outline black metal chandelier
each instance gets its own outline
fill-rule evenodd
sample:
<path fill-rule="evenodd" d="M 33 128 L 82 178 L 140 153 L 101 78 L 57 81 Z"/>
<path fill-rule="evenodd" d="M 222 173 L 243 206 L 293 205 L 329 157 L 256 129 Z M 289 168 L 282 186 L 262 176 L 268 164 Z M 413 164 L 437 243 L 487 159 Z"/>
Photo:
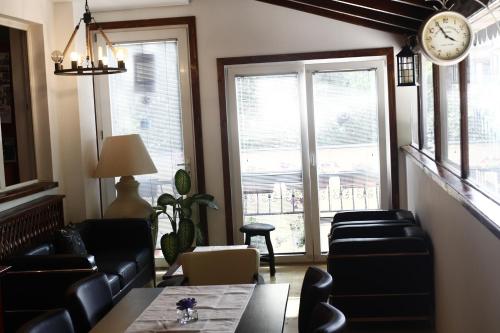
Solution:
<path fill-rule="evenodd" d="M 127 72 L 124 61 L 126 50 L 114 47 L 110 40 L 99 25 L 92 16 L 88 5 L 87 0 L 85 2 L 85 11 L 75 28 L 63 52 L 57 50 L 52 52 L 51 57 L 55 64 L 54 75 L 106 75 Z M 108 58 L 104 56 L 101 47 L 98 48 L 97 66 L 95 65 L 91 35 L 90 24 L 95 23 L 99 32 L 102 36 L 117 62 L 117 67 L 108 66 Z M 86 36 L 86 53 L 82 56 L 76 52 L 70 52 L 71 68 L 65 70 L 62 64 L 80 27 L 82 20 L 85 24 Z"/>

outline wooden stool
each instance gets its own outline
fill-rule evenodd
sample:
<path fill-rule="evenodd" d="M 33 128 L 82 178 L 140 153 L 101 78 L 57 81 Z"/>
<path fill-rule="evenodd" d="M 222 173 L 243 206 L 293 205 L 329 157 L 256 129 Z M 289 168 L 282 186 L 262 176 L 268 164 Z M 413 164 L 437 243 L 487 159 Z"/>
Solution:
<path fill-rule="evenodd" d="M 270 275 L 274 276 L 276 271 L 275 268 L 275 261 L 274 252 L 270 237 L 270 232 L 276 229 L 273 225 L 260 223 L 252 223 L 244 225 L 240 229 L 240 231 L 245 234 L 245 245 L 251 245 L 251 237 L 256 236 L 264 236 L 268 252 L 268 255 L 261 255 L 261 261 L 269 261 L 270 271 Z"/>

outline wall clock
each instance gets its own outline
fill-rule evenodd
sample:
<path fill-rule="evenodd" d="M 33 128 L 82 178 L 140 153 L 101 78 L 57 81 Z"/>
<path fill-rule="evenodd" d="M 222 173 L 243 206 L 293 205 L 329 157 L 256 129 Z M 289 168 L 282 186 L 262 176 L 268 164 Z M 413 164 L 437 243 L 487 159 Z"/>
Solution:
<path fill-rule="evenodd" d="M 419 40 L 423 53 L 435 64 L 446 66 L 455 64 L 466 58 L 472 45 L 473 37 L 473 31 L 467 19 L 462 15 L 453 11 L 446 10 L 435 13 L 422 24 L 419 33 Z"/>

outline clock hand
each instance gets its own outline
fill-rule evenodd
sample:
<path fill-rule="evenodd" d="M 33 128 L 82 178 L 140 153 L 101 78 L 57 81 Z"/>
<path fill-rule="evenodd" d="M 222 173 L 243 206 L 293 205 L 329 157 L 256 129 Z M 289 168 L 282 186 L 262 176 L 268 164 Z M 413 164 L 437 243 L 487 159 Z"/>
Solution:
<path fill-rule="evenodd" d="M 436 22 L 437 25 L 440 30 L 447 39 L 448 37 L 448 36 L 444 30 L 438 22 Z"/>
<path fill-rule="evenodd" d="M 457 41 L 456 40 L 448 35 L 438 22 L 436 22 L 436 23 L 438 27 L 441 31 L 445 37 L 445 38 L 449 39 L 453 41 Z"/>

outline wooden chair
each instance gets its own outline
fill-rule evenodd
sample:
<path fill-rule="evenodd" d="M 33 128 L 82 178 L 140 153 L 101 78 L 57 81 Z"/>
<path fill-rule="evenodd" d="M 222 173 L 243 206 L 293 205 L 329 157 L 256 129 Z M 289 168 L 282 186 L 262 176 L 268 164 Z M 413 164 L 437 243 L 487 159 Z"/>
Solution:
<path fill-rule="evenodd" d="M 211 285 L 234 284 L 242 284 L 255 283 L 258 278 L 258 271 L 260 262 L 258 249 L 249 248 L 247 249 L 236 249 L 216 251 L 183 253 L 180 258 L 180 262 L 182 266 L 183 272 L 189 285 Z"/>

